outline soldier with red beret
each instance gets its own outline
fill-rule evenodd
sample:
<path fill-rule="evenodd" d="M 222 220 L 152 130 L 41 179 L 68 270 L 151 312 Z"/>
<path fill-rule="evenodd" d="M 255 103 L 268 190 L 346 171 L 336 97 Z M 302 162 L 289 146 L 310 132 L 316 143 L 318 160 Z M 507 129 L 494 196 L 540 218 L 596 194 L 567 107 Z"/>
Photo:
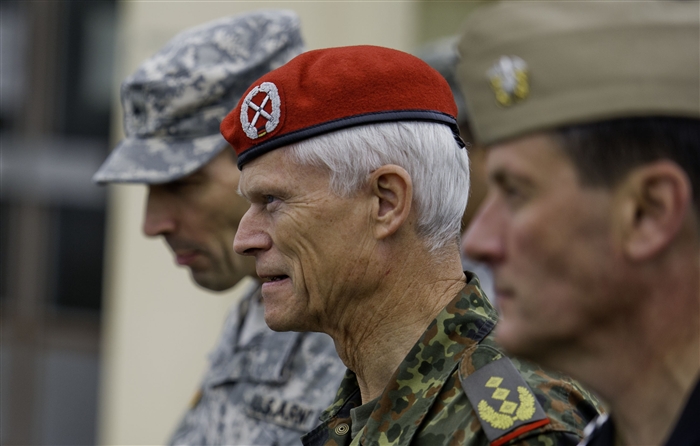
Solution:
<path fill-rule="evenodd" d="M 240 172 L 239 192 L 252 204 L 242 219 L 234 241 L 235 252 L 255 257 L 257 274 L 261 279 L 266 324 L 276 331 L 321 331 L 332 336 L 338 353 L 348 369 L 333 404 L 322 414 L 321 425 L 301 438 L 305 445 L 565 445 L 577 443 L 587 422 L 598 414 L 595 399 L 568 377 L 505 356 L 492 339 L 497 316 L 473 273 L 462 271 L 458 246 L 460 223 L 468 197 L 469 179 L 468 157 L 455 118 L 457 111 L 450 88 L 442 76 L 420 59 L 399 51 L 369 45 L 309 51 L 255 81 L 221 124 L 222 133 L 237 153 Z"/>

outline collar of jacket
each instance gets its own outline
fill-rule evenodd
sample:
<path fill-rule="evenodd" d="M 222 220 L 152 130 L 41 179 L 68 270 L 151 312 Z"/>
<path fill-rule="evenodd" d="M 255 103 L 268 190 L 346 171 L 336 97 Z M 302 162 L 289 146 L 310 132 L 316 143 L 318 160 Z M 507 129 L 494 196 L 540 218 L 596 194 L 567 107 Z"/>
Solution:
<path fill-rule="evenodd" d="M 465 352 L 475 345 L 490 333 L 497 321 L 497 313 L 481 290 L 477 276 L 466 271 L 467 284 L 460 293 L 451 301 L 431 323 L 395 372 L 376 405 L 360 437 L 360 444 L 364 444 L 366 439 L 379 440 L 379 444 L 397 446 L 409 444 L 421 422 L 434 403 L 447 379 L 454 374 Z M 322 425 L 301 438 L 305 446 L 324 445 L 334 434 L 335 428 L 350 418 L 350 409 L 361 404 L 359 388 L 355 374 L 348 370 L 333 403 L 321 416 Z M 390 433 L 380 431 L 379 426 L 393 424 L 398 417 L 405 417 L 411 421 L 405 428 L 390 437 Z"/>

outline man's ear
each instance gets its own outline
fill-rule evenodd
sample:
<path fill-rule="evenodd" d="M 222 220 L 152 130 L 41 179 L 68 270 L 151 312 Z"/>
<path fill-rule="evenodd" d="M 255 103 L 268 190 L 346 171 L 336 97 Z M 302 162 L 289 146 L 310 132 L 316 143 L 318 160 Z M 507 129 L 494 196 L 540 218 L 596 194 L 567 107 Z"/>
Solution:
<path fill-rule="evenodd" d="M 652 258 L 671 244 L 681 229 L 692 207 L 692 190 L 690 181 L 683 169 L 672 161 L 662 160 L 634 169 L 619 187 L 623 202 L 619 209 L 622 215 L 623 231 L 622 230 L 625 254 L 632 260 L 646 260 Z"/>
<path fill-rule="evenodd" d="M 413 193 L 411 177 L 405 169 L 396 165 L 384 165 L 377 169 L 370 175 L 369 184 L 374 202 L 372 210 L 372 219 L 374 220 L 375 236 L 378 240 L 391 236 L 406 222 L 410 213 Z"/>

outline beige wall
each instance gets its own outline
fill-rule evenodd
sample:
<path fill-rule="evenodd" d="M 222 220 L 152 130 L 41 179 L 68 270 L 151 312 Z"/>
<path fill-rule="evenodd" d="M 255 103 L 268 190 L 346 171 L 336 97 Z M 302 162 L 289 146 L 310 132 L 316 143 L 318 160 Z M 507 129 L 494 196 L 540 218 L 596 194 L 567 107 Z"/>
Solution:
<path fill-rule="evenodd" d="M 110 186 L 110 199 L 105 293 L 104 336 L 98 437 L 101 444 L 162 444 L 171 432 L 195 391 L 205 367 L 205 360 L 219 333 L 227 310 L 240 293 L 211 294 L 199 289 L 192 284 L 186 271 L 176 268 L 167 247 L 159 240 L 149 240 L 142 236 L 140 230 L 145 194 L 144 186 Z M 309 48 L 369 43 L 410 51 L 417 43 L 420 18 L 416 3 L 376 2 L 283 2 L 262 4 L 267 8 L 293 9 L 301 16 L 303 33 Z M 180 30 L 220 17 L 259 8 L 260 2 L 147 2 L 130 1 L 121 3 L 117 77 L 120 81 Z M 115 141 L 121 137 L 120 108 L 115 104 Z M 119 88 L 114 85 L 115 97 Z"/>

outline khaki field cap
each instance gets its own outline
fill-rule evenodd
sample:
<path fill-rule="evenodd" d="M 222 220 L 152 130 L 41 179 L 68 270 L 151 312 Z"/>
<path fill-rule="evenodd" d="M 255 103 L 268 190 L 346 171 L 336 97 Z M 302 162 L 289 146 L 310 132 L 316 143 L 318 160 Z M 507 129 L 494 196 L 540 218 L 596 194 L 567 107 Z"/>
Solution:
<path fill-rule="evenodd" d="M 693 1 L 611 2 L 505 2 L 484 7 L 471 15 L 464 24 L 458 48 L 462 58 L 458 72 L 477 142 L 488 145 L 527 133 L 567 125 L 625 117 L 646 116 L 700 117 L 700 3 Z"/>

